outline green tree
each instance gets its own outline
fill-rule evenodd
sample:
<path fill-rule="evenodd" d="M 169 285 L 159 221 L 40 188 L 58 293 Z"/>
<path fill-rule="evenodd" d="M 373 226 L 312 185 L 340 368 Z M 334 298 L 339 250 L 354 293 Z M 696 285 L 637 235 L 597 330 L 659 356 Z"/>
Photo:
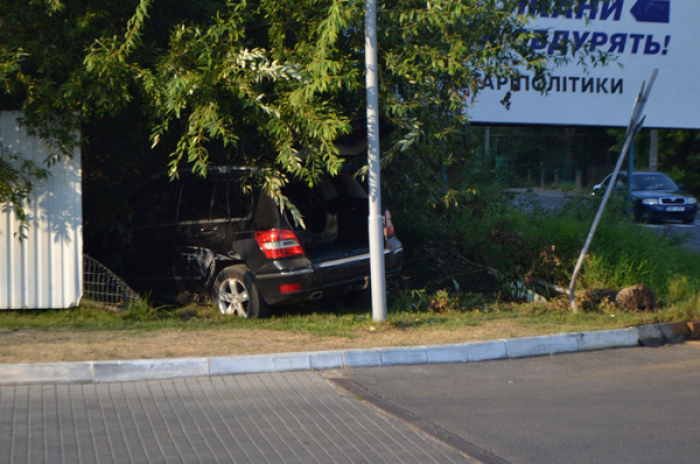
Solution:
<path fill-rule="evenodd" d="M 127 19 L 133 12 L 137 1 L 69 0 L 64 2 L 52 0 L 21 1 L 9 0 L 0 3 L 0 110 L 22 111 L 21 123 L 28 132 L 43 139 L 49 150 L 45 164 L 27 161 L 21 154 L 11 151 L 0 142 L 0 202 L 9 202 L 14 208 L 19 218 L 24 219 L 23 202 L 32 190 L 35 181 L 48 175 L 51 164 L 64 156 L 70 156 L 77 144 L 83 123 L 103 107 L 95 98 L 83 62 L 85 53 L 97 38 L 105 34 L 124 34 Z"/>
<path fill-rule="evenodd" d="M 265 168 L 260 183 L 282 203 L 286 203 L 279 190 L 290 175 L 313 183 L 321 171 L 335 172 L 343 165 L 334 141 L 351 131 L 351 121 L 364 115 L 364 57 L 363 0 L 29 0 L 5 0 L 0 6 L 0 108 L 22 110 L 27 128 L 50 142 L 56 156 L 66 155 L 77 142 L 76 136 L 88 123 L 125 114 L 139 114 L 135 124 L 148 126 L 153 147 L 165 149 L 170 155 L 169 171 L 174 177 L 183 163 L 202 173 L 207 164 L 221 161 L 255 163 Z M 526 16 L 517 14 L 519 0 L 432 0 L 388 0 L 381 3 L 379 13 L 380 98 L 382 117 L 396 128 L 385 154 L 386 161 L 398 156 L 426 172 L 436 172 L 450 160 L 445 149 L 460 143 L 465 122 L 463 110 L 487 76 L 509 78 L 526 69 L 541 74 L 567 53 L 553 57 L 528 47 L 533 34 L 525 29 Z"/>
<path fill-rule="evenodd" d="M 659 132 L 659 170 L 668 173 L 678 182 L 684 185 L 684 187 L 700 196 L 700 131 L 678 130 L 665 130 Z"/>

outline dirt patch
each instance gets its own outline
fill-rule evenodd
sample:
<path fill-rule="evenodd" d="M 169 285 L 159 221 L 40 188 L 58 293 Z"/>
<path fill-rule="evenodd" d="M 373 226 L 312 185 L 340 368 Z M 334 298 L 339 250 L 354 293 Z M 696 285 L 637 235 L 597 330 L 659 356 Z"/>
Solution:
<path fill-rule="evenodd" d="M 231 356 L 255 354 L 333 350 L 400 346 L 435 345 L 493 339 L 539 335 L 559 331 L 554 327 L 513 325 L 506 323 L 496 322 L 479 326 L 450 329 L 435 328 L 416 330 L 395 329 L 369 330 L 355 333 L 352 337 L 335 337 L 287 331 L 230 329 L 188 330 L 168 330 L 146 331 L 142 330 L 98 331 L 63 330 L 55 332 L 27 330 L 0 330 L 0 363 L 27 363 L 83 361 Z"/>

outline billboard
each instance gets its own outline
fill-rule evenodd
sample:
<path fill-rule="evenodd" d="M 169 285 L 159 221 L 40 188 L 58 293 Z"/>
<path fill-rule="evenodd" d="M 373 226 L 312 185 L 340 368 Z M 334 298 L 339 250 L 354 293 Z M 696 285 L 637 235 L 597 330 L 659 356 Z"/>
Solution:
<path fill-rule="evenodd" d="M 537 0 L 523 0 L 518 12 L 531 14 L 535 17 L 527 27 L 547 35 L 530 41 L 530 46 L 551 56 L 561 55 L 561 44 L 568 42 L 580 53 L 605 53 L 612 61 L 606 66 L 591 67 L 572 62 L 554 69 L 550 78 L 536 80 L 524 70 L 520 79 L 485 77 L 481 89 L 466 111 L 473 123 L 501 124 L 579 125 L 589 126 L 626 127 L 637 95 L 643 82 L 648 81 L 655 67 L 659 72 L 645 111 L 647 128 L 700 129 L 700 89 L 694 79 L 700 69 L 697 47 L 700 42 L 700 2 L 689 0 L 588 0 L 579 8 L 553 14 L 545 14 L 537 6 Z"/>

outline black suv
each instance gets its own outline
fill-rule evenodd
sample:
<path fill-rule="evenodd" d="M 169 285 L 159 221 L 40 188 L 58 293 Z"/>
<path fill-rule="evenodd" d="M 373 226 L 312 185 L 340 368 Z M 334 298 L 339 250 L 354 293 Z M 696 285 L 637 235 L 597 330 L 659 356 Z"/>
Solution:
<path fill-rule="evenodd" d="M 130 228 L 130 240 L 123 257 L 125 280 L 138 290 L 151 292 L 154 299 L 160 301 L 201 299 L 209 294 L 222 314 L 236 314 L 243 317 L 269 317 L 272 306 L 318 299 L 341 293 L 366 291 L 369 286 L 368 199 L 365 191 L 352 175 L 324 176 L 313 189 L 301 182 L 289 184 L 283 192 L 302 214 L 307 228 L 296 227 L 288 210 L 282 211 L 268 195 L 258 188 L 242 188 L 241 179 L 250 175 L 250 168 L 225 167 L 209 167 L 206 177 L 182 175 L 179 181 L 156 183 L 140 196 L 135 206 L 135 218 Z M 403 258 L 403 247 L 395 235 L 390 215 L 386 211 L 384 260 L 387 275 L 399 273 Z"/>

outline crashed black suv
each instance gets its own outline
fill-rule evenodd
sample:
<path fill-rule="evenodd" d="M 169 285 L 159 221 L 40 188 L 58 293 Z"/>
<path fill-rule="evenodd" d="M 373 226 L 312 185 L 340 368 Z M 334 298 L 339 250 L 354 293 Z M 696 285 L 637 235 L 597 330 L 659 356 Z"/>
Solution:
<path fill-rule="evenodd" d="M 288 185 L 283 192 L 302 214 L 306 228 L 297 227 L 288 209 L 282 211 L 268 195 L 258 188 L 242 189 L 240 179 L 251 172 L 248 168 L 211 167 L 205 178 L 198 176 L 183 176 L 176 182 L 157 183 L 140 197 L 134 209 L 135 218 L 129 230 L 129 243 L 123 255 L 124 278 L 137 290 L 150 292 L 153 299 L 158 301 L 189 300 L 210 296 L 222 314 L 236 314 L 243 317 L 268 317 L 275 305 L 314 300 L 342 293 L 361 292 L 369 287 L 368 199 L 364 188 L 350 175 L 324 176 L 313 189 L 301 182 Z M 403 247 L 395 234 L 388 211 L 385 215 L 385 268 L 387 275 L 399 273 L 403 258 Z"/>

